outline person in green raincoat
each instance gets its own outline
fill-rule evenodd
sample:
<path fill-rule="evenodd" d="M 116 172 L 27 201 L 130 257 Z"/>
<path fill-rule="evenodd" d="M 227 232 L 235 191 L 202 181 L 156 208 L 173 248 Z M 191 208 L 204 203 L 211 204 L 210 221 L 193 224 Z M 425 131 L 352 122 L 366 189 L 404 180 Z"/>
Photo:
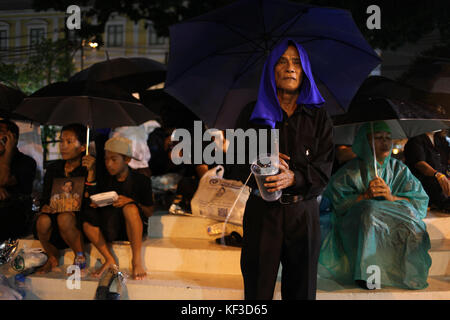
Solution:
<path fill-rule="evenodd" d="M 323 195 L 331 204 L 331 229 L 322 244 L 319 261 L 319 277 L 332 279 L 343 284 L 355 283 L 364 288 L 369 289 L 391 286 L 409 289 L 422 289 L 428 286 L 427 279 L 431 261 L 428 251 L 431 246 L 425 223 L 421 220 L 426 216 L 429 199 L 420 182 L 413 176 L 408 167 L 398 160 L 391 157 L 392 146 L 391 131 L 386 122 L 375 122 L 371 130 L 371 123 L 364 124 L 357 133 L 352 148 L 357 157 L 344 165 L 331 179 Z M 376 153 L 377 177 L 375 171 L 372 144 L 372 131 Z"/>

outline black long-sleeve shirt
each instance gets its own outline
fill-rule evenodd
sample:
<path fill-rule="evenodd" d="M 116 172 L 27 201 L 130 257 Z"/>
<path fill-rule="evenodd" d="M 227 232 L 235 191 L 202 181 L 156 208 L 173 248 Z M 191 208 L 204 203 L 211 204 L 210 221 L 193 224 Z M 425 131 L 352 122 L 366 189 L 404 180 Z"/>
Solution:
<path fill-rule="evenodd" d="M 283 110 L 283 122 L 277 122 L 275 128 L 279 130 L 280 148 L 280 152 L 290 156 L 289 169 L 293 171 L 295 175 L 295 185 L 283 190 L 283 193 L 302 195 L 306 199 L 310 199 L 316 197 L 322 193 L 328 183 L 331 172 L 334 156 L 334 147 L 332 137 L 332 122 L 326 110 L 322 108 L 317 108 L 311 109 L 299 105 L 296 110 L 289 118 Z M 225 174 L 227 178 L 245 181 L 250 173 L 250 165 L 247 163 L 243 165 L 236 164 L 234 165 L 226 165 Z M 255 105 L 254 103 L 246 106 L 239 116 L 235 127 L 244 129 L 253 128 L 258 129 L 262 128 L 271 129 L 267 126 L 257 125 L 249 121 Z M 256 188 L 256 182 L 253 175 L 248 184 L 251 188 Z M 248 142 L 246 148 L 248 151 Z"/>

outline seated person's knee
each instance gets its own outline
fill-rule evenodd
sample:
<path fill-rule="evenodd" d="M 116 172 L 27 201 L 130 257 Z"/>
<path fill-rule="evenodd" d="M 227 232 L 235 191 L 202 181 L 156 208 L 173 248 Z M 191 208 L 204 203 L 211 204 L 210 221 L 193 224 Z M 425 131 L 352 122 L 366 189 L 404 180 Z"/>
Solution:
<path fill-rule="evenodd" d="M 59 214 L 57 218 L 57 221 L 59 229 L 62 231 L 70 229 L 74 226 L 75 222 L 75 218 L 74 217 L 71 213 L 65 212 L 60 214 Z"/>
<path fill-rule="evenodd" d="M 48 215 L 44 214 L 40 214 L 37 219 L 36 224 L 36 228 L 38 233 L 44 234 L 50 232 L 52 226 L 51 223 L 51 219 Z"/>
<path fill-rule="evenodd" d="M 125 205 L 122 209 L 122 211 L 125 217 L 130 216 L 135 216 L 135 215 L 139 216 L 139 210 L 136 204 L 127 204 L 129 205 Z"/>

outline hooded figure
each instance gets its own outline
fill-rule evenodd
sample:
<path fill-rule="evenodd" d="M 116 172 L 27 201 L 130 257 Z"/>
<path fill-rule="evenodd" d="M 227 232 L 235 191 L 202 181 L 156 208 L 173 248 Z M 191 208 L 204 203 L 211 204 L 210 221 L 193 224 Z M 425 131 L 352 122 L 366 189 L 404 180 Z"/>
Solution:
<path fill-rule="evenodd" d="M 291 40 L 284 40 L 273 49 L 266 60 L 261 79 L 258 100 L 245 107 L 239 116 L 235 127 L 243 129 L 267 129 L 270 136 L 270 129 L 279 129 L 279 144 L 280 166 L 278 174 L 266 178 L 264 185 L 269 192 L 282 191 L 281 197 L 275 201 L 265 201 L 260 194 L 253 175 L 247 183 L 253 190 L 247 202 L 243 220 L 243 242 L 241 254 L 241 269 L 243 274 L 246 299 L 272 299 L 280 263 L 282 264 L 282 274 L 281 295 L 283 299 L 316 299 L 317 267 L 320 244 L 320 230 L 317 198 L 327 185 L 331 171 L 333 158 L 332 123 L 325 109 L 320 106 L 325 102 L 315 84 L 307 53 L 300 45 Z M 248 163 L 226 167 L 225 172 L 227 178 L 246 181 L 249 176 L 252 159 L 247 157 Z M 246 150 L 250 147 L 260 146 L 259 142 L 254 144 L 247 143 Z M 262 131 L 256 131 L 260 138 Z"/>
<path fill-rule="evenodd" d="M 427 287 L 427 279 L 431 261 L 428 251 L 430 247 L 430 240 L 423 220 L 427 212 L 428 197 L 421 184 L 401 161 L 391 157 L 392 143 L 390 136 L 390 129 L 385 122 L 376 122 L 373 127 L 376 146 L 378 175 L 390 189 L 384 188 L 384 195 L 376 194 L 375 182 L 380 181 L 375 175 L 370 124 L 364 124 L 357 133 L 352 149 L 358 157 L 349 161 L 333 175 L 327 188 L 323 195 L 324 200 L 331 202 L 331 230 L 326 237 L 321 248 L 319 263 L 319 276 L 326 278 L 330 278 L 344 284 L 352 284 L 356 283 L 364 288 L 371 289 L 387 286 L 392 286 L 409 289 L 422 289 Z M 371 277 L 375 269 L 380 272 L 379 276 Z M 385 145 L 380 147 L 382 138 L 386 138 Z"/>
<path fill-rule="evenodd" d="M 285 40 L 275 47 L 271 52 L 264 66 L 258 93 L 257 103 L 251 116 L 250 121 L 258 124 L 267 125 L 275 129 L 275 123 L 283 121 L 283 111 L 278 100 L 274 69 L 280 58 L 286 50 L 289 45 L 295 45 L 299 54 L 303 75 L 299 90 L 297 101 L 297 105 L 303 105 L 308 108 L 319 108 L 325 101 L 321 95 L 314 81 L 308 56 L 306 52 L 302 46 L 291 40 Z"/>

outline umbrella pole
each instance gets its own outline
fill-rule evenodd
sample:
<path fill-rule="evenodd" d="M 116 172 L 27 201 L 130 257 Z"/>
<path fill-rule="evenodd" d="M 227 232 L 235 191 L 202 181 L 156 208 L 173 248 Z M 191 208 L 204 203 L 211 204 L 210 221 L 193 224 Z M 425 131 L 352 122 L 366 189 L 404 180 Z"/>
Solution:
<path fill-rule="evenodd" d="M 86 144 L 86 156 L 89 155 L 89 149 L 88 151 L 89 145 L 89 140 L 90 128 L 91 127 L 87 126 Z"/>
<path fill-rule="evenodd" d="M 378 177 L 377 168 L 376 152 L 375 147 L 375 142 L 373 126 L 373 122 L 370 122 L 371 126 L 372 146 L 373 149 L 374 163 L 375 176 Z"/>

